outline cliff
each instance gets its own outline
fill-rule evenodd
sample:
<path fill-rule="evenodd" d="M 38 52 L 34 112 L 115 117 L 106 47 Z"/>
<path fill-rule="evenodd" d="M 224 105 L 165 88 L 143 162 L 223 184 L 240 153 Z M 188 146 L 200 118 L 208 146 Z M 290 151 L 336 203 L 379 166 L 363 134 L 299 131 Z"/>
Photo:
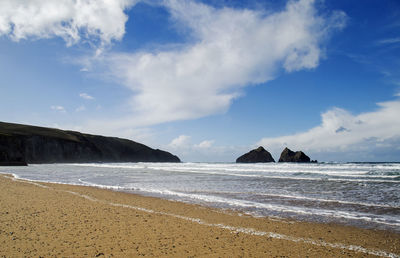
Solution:
<path fill-rule="evenodd" d="M 142 144 L 129 140 L 120 138 L 86 134 L 78 132 L 26 125 L 8 123 L 0 122 L 0 164 L 7 165 L 15 165 L 27 163 L 70 163 L 77 162 L 81 163 L 90 162 L 180 162 L 180 159 L 168 152 L 151 148 Z"/>
<path fill-rule="evenodd" d="M 271 154 L 262 147 L 261 146 L 256 149 L 252 150 L 249 152 L 237 158 L 236 163 L 258 163 L 275 162 Z"/>

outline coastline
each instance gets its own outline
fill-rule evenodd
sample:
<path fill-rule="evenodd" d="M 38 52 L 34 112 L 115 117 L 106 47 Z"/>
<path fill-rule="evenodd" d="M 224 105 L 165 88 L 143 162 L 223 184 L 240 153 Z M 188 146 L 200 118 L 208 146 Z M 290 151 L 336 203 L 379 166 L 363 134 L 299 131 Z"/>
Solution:
<path fill-rule="evenodd" d="M 384 256 L 393 257 L 400 257 L 400 234 L 387 231 L 364 229 L 348 226 L 288 220 L 278 220 L 271 218 L 257 218 L 232 212 L 195 205 L 85 186 L 33 182 L 13 178 L 11 175 L 0 174 L 0 255 L 11 256 L 102 256 L 106 257 L 117 256 L 224 256 L 244 256 L 269 257 L 273 256 L 346 257 Z"/>

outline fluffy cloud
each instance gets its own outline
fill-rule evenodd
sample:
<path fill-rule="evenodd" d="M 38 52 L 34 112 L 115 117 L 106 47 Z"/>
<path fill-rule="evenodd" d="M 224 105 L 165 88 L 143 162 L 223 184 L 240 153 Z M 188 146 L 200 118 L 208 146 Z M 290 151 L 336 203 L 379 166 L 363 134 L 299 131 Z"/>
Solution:
<path fill-rule="evenodd" d="M 174 139 L 173 139 L 169 145 L 170 147 L 175 148 L 185 148 L 189 147 L 191 137 L 186 135 L 181 135 Z"/>
<path fill-rule="evenodd" d="M 219 161 L 224 160 L 231 161 L 232 150 L 230 148 L 226 147 L 219 146 L 215 147 L 213 146 L 214 142 L 213 140 L 204 140 L 197 144 L 192 142 L 192 138 L 187 135 L 180 135 L 172 140 L 167 146 L 161 146 L 161 148 L 169 150 L 178 156 L 185 161 Z M 227 160 L 226 156 L 230 157 Z"/>
<path fill-rule="evenodd" d="M 113 40 L 120 40 L 123 36 L 125 32 L 125 23 L 128 18 L 124 11 L 134 4 L 134 0 L 115 0 L 111 1 L 105 0 L 32 0 L 28 1 L 14 0 L 2 0 L 0 3 L 0 35 L 8 35 L 15 41 L 28 38 L 41 38 L 62 37 L 67 43 L 67 45 L 71 45 L 83 39 L 93 43 L 100 40 L 100 45 L 108 44 Z"/>
<path fill-rule="evenodd" d="M 197 148 L 203 149 L 207 149 L 211 148 L 214 143 L 214 140 L 205 140 L 201 142 L 200 143 L 195 145 L 194 147 Z"/>
<path fill-rule="evenodd" d="M 178 26 L 184 27 L 191 35 L 190 43 L 160 51 L 127 53 L 109 53 L 103 60 L 111 74 L 132 91 L 131 106 L 133 114 L 131 119 L 125 118 L 115 124 L 130 126 L 143 126 L 176 120 L 191 119 L 224 112 L 228 109 L 234 99 L 240 96 L 244 87 L 254 84 L 263 83 L 273 79 L 281 69 L 288 72 L 304 69 L 311 69 L 317 66 L 322 55 L 324 42 L 334 28 L 344 27 L 345 13 L 336 12 L 327 17 L 318 13 L 312 0 L 289 1 L 283 10 L 269 13 L 253 10 L 224 8 L 218 9 L 193 1 L 170 0 L 163 3 Z"/>
<path fill-rule="evenodd" d="M 79 96 L 80 97 L 87 100 L 92 100 L 95 98 L 91 96 L 86 93 L 80 93 Z"/>
<path fill-rule="evenodd" d="M 400 121 L 399 117 L 400 111 L 400 99 L 395 99 L 397 100 L 378 103 L 378 109 L 372 112 L 368 112 L 354 115 L 344 109 L 334 108 L 326 112 L 321 115 L 322 121 L 320 125 L 304 132 L 291 135 L 273 138 L 263 138 L 257 143 L 266 147 L 277 155 L 283 148 L 287 146 L 296 150 L 303 150 L 318 155 L 318 153 L 342 153 L 342 156 L 337 158 L 343 160 L 363 159 L 361 155 L 371 155 L 365 156 L 365 160 L 374 158 L 374 153 L 383 152 L 388 149 L 400 151 Z M 345 157 L 349 154 L 349 158 Z"/>
<path fill-rule="evenodd" d="M 107 52 L 97 56 L 85 63 L 82 72 L 92 68 L 90 61 L 100 65 L 98 72 L 108 74 L 132 91 L 130 112 L 124 117 L 110 121 L 91 121 L 83 127 L 90 131 L 101 129 L 108 132 L 122 131 L 172 121 L 197 118 L 224 112 L 229 108 L 233 100 L 241 95 L 245 87 L 274 79 L 281 72 L 290 72 L 317 67 L 324 50 L 325 41 L 335 29 L 344 27 L 346 16 L 341 12 L 334 12 L 328 15 L 319 13 L 312 0 L 289 1 L 282 10 L 253 10 L 233 8 L 216 8 L 191 0 L 167 0 L 156 2 L 162 4 L 170 14 L 177 27 L 189 33 L 188 42 L 180 45 L 165 46 L 161 49 L 150 51 L 146 50 L 128 53 Z M 134 5 L 137 0 L 79 0 L 33 0 L 29 1 L 13 0 L 2 0 L 0 4 L 0 36 L 5 35 L 17 41 L 26 38 L 42 38 L 61 37 L 70 45 L 82 41 L 102 47 L 114 40 L 120 40 L 125 32 L 125 23 L 128 18 L 124 11 Z M 211 146 L 212 142 L 205 142 L 197 147 Z"/>
<path fill-rule="evenodd" d="M 191 137 L 187 135 L 180 135 L 172 140 L 168 145 L 168 147 L 175 149 L 186 149 L 184 150 L 191 149 L 206 149 L 210 148 L 214 144 L 214 140 L 205 140 L 197 144 L 193 144 L 191 140 Z"/>

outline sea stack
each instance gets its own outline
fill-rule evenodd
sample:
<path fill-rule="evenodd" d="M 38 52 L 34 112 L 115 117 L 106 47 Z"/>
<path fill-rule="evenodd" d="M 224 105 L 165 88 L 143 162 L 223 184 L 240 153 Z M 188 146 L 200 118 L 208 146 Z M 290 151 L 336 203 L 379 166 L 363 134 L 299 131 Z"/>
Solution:
<path fill-rule="evenodd" d="M 261 146 L 256 149 L 252 150 L 236 159 L 236 163 L 260 163 L 275 162 L 275 161 L 270 153 L 267 151 Z"/>
<path fill-rule="evenodd" d="M 309 157 L 303 152 L 302 151 L 298 151 L 294 152 L 289 149 L 286 147 L 282 152 L 280 157 L 279 162 L 296 162 L 307 163 L 311 162 Z"/>

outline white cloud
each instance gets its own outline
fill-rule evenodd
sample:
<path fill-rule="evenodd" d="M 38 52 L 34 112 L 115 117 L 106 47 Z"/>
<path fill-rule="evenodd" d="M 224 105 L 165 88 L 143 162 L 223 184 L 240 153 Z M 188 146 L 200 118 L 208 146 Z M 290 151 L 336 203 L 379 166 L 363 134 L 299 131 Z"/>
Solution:
<path fill-rule="evenodd" d="M 214 140 L 204 140 L 197 144 L 193 144 L 191 140 L 191 136 L 185 135 L 180 135 L 172 140 L 167 146 L 176 149 L 182 149 L 186 150 L 191 149 L 206 149 L 210 148 L 214 144 Z"/>
<path fill-rule="evenodd" d="M 205 140 L 203 141 L 198 144 L 194 145 L 195 148 L 205 149 L 209 149 L 214 144 L 214 140 Z"/>
<path fill-rule="evenodd" d="M 66 111 L 64 107 L 62 106 L 56 105 L 54 105 L 50 107 L 52 110 L 63 113 L 66 113 Z"/>
<path fill-rule="evenodd" d="M 194 1 L 166 0 L 161 2 L 178 26 L 185 27 L 191 36 L 186 44 L 170 46 L 163 46 L 162 50 L 119 53 L 110 52 L 95 56 L 92 61 L 106 69 L 107 73 L 132 90 L 131 110 L 127 116 L 109 120 L 88 122 L 84 127 L 90 130 L 121 131 L 166 122 L 187 119 L 192 119 L 224 112 L 229 108 L 233 100 L 241 95 L 245 87 L 274 79 L 281 71 L 288 72 L 317 67 L 324 50 L 324 43 L 334 29 L 344 27 L 345 13 L 335 12 L 328 16 L 319 13 L 312 0 L 289 1 L 286 7 L 281 11 L 216 8 Z M 62 0 L 58 1 L 44 0 L 18 1 L 14 0 L 2 0 L 0 4 L 0 36 L 5 35 L 17 41 L 23 39 L 61 37 L 70 45 L 81 41 L 102 46 L 108 44 L 113 40 L 120 40 L 125 32 L 125 23 L 128 18 L 124 11 L 135 4 L 136 0 L 117 0 L 113 1 L 101 0 Z M 84 63 L 83 71 L 90 71 L 92 63 Z M 202 146 L 212 145 L 206 142 Z"/>
<path fill-rule="evenodd" d="M 169 145 L 170 147 L 175 148 L 185 148 L 189 147 L 191 137 L 186 135 L 181 135 L 171 141 Z"/>
<path fill-rule="evenodd" d="M 83 39 L 95 44 L 100 40 L 100 46 L 109 44 L 113 40 L 120 40 L 123 36 L 125 32 L 125 23 L 129 17 L 123 12 L 134 4 L 135 0 L 115 0 L 111 1 L 105 0 L 59 0 L 55 1 L 51 0 L 32 0 L 28 1 L 14 0 L 2 0 L 0 3 L 0 36 L 6 35 L 17 41 L 28 38 L 43 38 L 60 37 L 64 39 L 68 45 L 72 45 Z"/>
<path fill-rule="evenodd" d="M 236 158 L 250 150 L 250 146 L 216 146 L 213 140 L 204 140 L 197 144 L 192 142 L 191 137 L 186 135 L 181 135 L 171 141 L 172 142 L 165 146 L 160 146 L 160 148 L 167 150 L 173 153 L 179 157 L 182 161 L 189 162 L 234 162 Z"/>
<path fill-rule="evenodd" d="M 187 162 L 234 162 L 236 159 L 238 157 L 249 151 L 251 147 L 247 146 L 227 146 L 215 145 L 215 140 L 204 140 L 198 143 L 193 142 L 192 137 L 187 135 L 180 135 L 175 138 L 168 144 L 159 146 L 159 148 L 169 151 L 174 154 L 178 156 L 182 161 Z"/>
<path fill-rule="evenodd" d="M 229 108 L 233 100 L 241 95 L 244 87 L 254 84 L 263 83 L 273 79 L 282 69 L 287 72 L 316 68 L 322 55 L 324 42 L 334 28 L 344 27 L 345 13 L 335 12 L 329 18 L 317 13 L 312 0 L 289 1 L 285 9 L 274 13 L 250 10 L 225 8 L 218 9 L 192 1 L 171 0 L 163 2 L 177 24 L 190 30 L 192 37 L 187 44 L 172 47 L 168 50 L 149 52 L 144 51 L 132 53 L 111 53 L 105 56 L 103 62 L 113 76 L 132 91 L 131 105 L 132 115 L 114 122 L 114 126 L 146 126 L 171 121 L 196 118 L 224 112 Z"/>
<path fill-rule="evenodd" d="M 79 96 L 80 97 L 87 100 L 92 100 L 95 98 L 91 96 L 86 93 L 80 93 Z"/>
<path fill-rule="evenodd" d="M 384 44 L 391 44 L 400 43 L 400 37 L 395 37 L 397 38 L 389 38 L 383 39 L 378 41 L 377 43 L 381 45 Z"/>
<path fill-rule="evenodd" d="M 263 138 L 257 143 L 264 146 L 273 152 L 278 156 L 280 151 L 286 146 L 294 149 L 307 151 L 314 154 L 329 153 L 342 153 L 341 159 L 346 160 L 346 156 L 350 153 L 357 154 L 360 159 L 362 153 L 372 155 L 377 151 L 390 146 L 393 150 L 400 145 L 400 99 L 378 103 L 378 109 L 374 111 L 354 115 L 344 109 L 334 108 L 326 112 L 321 115 L 322 120 L 321 124 L 305 132 L 273 138 Z"/>

